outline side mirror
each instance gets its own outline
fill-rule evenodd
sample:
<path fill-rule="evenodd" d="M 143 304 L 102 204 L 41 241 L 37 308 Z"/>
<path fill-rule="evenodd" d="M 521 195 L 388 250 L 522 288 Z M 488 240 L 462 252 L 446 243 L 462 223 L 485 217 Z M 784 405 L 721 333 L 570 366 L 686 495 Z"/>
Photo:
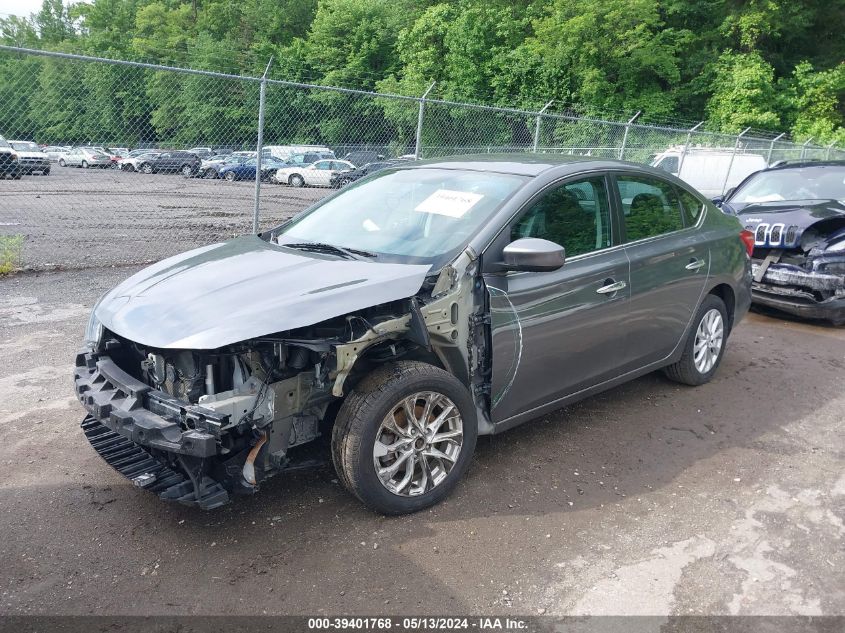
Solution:
<path fill-rule="evenodd" d="M 722 196 L 717 196 L 713 198 L 712 197 L 711 202 L 717 207 L 721 207 L 724 201 L 724 197 Z"/>
<path fill-rule="evenodd" d="M 503 250 L 504 267 L 509 270 L 520 271 L 543 272 L 553 271 L 562 267 L 565 261 L 565 251 L 564 247 L 548 240 L 537 238 L 520 238 L 507 245 Z"/>

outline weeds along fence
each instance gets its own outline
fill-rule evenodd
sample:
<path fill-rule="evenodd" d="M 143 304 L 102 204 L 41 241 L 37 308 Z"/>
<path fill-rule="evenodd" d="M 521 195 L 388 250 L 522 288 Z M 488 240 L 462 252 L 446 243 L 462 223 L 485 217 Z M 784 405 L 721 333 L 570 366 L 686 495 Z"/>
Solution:
<path fill-rule="evenodd" d="M 261 180 L 272 172 L 276 146 L 313 145 L 329 148 L 340 160 L 348 155 L 355 162 L 407 155 L 428 158 L 467 153 L 540 152 L 624 159 L 644 163 L 671 146 L 689 152 L 701 146 L 764 155 L 768 161 L 802 158 L 844 158 L 845 153 L 837 148 L 790 142 L 783 136 L 717 134 L 703 129 L 642 124 L 636 119 L 612 121 L 554 113 L 550 104 L 538 111 L 453 102 L 433 98 L 431 89 L 419 96 L 396 95 L 278 80 L 264 76 L 246 76 L 12 47 L 0 45 L 0 134 L 13 145 L 26 172 L 21 180 L 0 180 L 0 248 L 7 265 L 38 269 L 146 263 L 239 234 L 271 227 L 330 193 L 326 187 L 293 188 Z M 217 179 L 219 169 L 182 175 L 174 163 L 161 162 L 147 174 L 137 162 L 84 159 L 84 149 L 67 151 L 71 148 L 100 148 L 113 155 L 128 150 L 202 150 L 255 152 L 257 166 L 236 171 L 235 180 Z M 28 151 L 27 142 L 42 146 L 51 161 L 43 165 Z"/>

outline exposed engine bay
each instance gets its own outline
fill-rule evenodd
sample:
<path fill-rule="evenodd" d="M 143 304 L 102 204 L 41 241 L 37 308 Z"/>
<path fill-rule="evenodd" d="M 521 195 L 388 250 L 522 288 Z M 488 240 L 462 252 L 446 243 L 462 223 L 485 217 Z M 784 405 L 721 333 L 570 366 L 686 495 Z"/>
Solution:
<path fill-rule="evenodd" d="M 314 452 L 294 450 L 327 435 L 341 397 L 376 365 L 398 359 L 422 359 L 448 369 L 471 390 L 478 407 L 481 432 L 490 432 L 488 330 L 479 315 L 486 309 L 484 287 L 476 278 L 477 261 L 469 251 L 427 281 L 416 297 L 386 303 L 304 327 L 208 350 L 163 349 L 147 346 L 102 329 L 97 346 L 77 356 L 76 390 L 90 414 L 82 424 L 91 442 L 102 456 L 141 487 L 148 488 L 167 498 L 206 508 L 221 506 L 232 494 L 253 494 L 263 480 L 284 470 L 314 463 Z"/>

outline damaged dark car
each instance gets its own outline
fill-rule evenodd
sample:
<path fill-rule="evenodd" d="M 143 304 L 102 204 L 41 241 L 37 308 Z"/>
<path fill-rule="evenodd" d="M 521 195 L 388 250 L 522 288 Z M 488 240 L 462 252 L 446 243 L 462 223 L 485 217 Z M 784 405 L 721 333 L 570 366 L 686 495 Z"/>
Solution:
<path fill-rule="evenodd" d="M 737 214 L 746 229 L 754 233 L 753 270 L 753 303 L 805 318 L 826 320 L 836 325 L 845 325 L 845 161 L 785 162 L 751 175 L 721 202 L 723 209 Z"/>
<path fill-rule="evenodd" d="M 467 470 L 479 435 L 496 433 L 659 368 L 675 381 L 695 386 L 709 381 L 719 367 L 730 332 L 750 307 L 750 237 L 734 217 L 722 213 L 678 179 L 653 169 L 617 161 L 531 155 L 484 155 L 398 165 L 362 179 L 268 232 L 194 250 L 142 270 L 102 297 L 93 310 L 75 370 L 76 394 L 88 412 L 81 427 L 97 453 L 134 483 L 167 499 L 211 510 L 239 494 L 254 494 L 270 477 L 307 464 L 322 441 L 343 485 L 372 510 L 387 514 L 414 512 L 444 499 Z"/>

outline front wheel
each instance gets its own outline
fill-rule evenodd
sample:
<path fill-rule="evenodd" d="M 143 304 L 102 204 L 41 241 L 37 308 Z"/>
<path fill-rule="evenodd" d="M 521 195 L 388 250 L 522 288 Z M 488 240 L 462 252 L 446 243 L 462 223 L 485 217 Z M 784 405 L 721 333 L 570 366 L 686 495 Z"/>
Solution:
<path fill-rule="evenodd" d="M 191 166 L 186 164 L 181 167 L 181 171 L 182 175 L 186 178 L 190 178 L 192 175 L 192 170 Z"/>
<path fill-rule="evenodd" d="M 383 365 L 362 380 L 350 393 L 339 410 L 332 435 L 332 454 L 335 468 L 345 487 L 373 511 L 391 515 L 415 512 L 438 503 L 450 493 L 468 468 L 477 438 L 477 423 L 475 407 L 467 390 L 452 374 L 426 363 L 404 361 Z"/>
<path fill-rule="evenodd" d="M 141 171 L 145 174 L 151 174 L 153 173 L 153 169 L 151 164 L 147 163 L 146 163 L 141 166 Z"/>
<path fill-rule="evenodd" d="M 87 161 L 83 160 L 81 163 L 81 167 L 84 169 L 88 169 L 89 167 L 89 165 Z"/>
<path fill-rule="evenodd" d="M 673 381 L 692 386 L 698 386 L 711 380 L 721 362 L 724 352 L 728 334 L 728 326 L 727 311 L 724 303 L 720 298 L 713 295 L 707 295 L 700 307 L 693 322 L 694 326 L 688 337 L 681 359 L 676 363 L 664 368 L 664 374 Z"/>
<path fill-rule="evenodd" d="M 58 164 L 62 167 L 66 167 L 66 162 L 64 159 L 60 159 L 58 162 Z"/>
<path fill-rule="evenodd" d="M 299 188 L 305 185 L 303 177 L 297 174 L 293 174 L 295 175 L 290 176 L 288 183 L 290 186 Z"/>
<path fill-rule="evenodd" d="M 225 176 L 225 180 L 229 182 L 234 182 L 236 179 L 236 174 L 233 172 L 227 172 Z"/>

